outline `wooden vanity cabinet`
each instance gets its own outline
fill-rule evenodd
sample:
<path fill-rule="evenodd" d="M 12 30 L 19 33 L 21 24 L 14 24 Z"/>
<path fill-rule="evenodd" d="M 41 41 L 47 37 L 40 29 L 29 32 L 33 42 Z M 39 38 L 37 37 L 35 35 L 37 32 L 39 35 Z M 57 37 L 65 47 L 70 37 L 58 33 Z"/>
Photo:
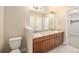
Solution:
<path fill-rule="evenodd" d="M 64 33 L 62 32 L 54 34 L 46 36 L 45 36 L 38 38 L 33 39 L 33 52 L 36 53 L 43 53 L 48 51 L 54 48 L 63 43 L 63 37 Z"/>

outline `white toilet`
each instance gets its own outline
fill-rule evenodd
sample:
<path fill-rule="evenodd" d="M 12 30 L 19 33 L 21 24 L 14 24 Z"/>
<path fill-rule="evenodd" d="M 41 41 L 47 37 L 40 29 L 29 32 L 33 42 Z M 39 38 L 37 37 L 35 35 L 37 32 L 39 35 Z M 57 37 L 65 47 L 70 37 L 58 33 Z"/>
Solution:
<path fill-rule="evenodd" d="M 9 41 L 10 48 L 12 49 L 10 53 L 21 53 L 21 51 L 19 49 L 21 45 L 21 43 L 22 37 L 17 37 L 13 38 L 10 38 Z"/>

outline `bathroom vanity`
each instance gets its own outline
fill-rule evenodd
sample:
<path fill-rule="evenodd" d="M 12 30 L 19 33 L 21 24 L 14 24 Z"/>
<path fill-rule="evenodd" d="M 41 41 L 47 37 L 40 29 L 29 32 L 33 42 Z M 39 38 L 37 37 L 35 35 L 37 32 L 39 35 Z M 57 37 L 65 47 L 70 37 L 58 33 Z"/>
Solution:
<path fill-rule="evenodd" d="M 64 32 L 60 31 L 47 31 L 49 32 L 44 32 L 41 34 L 38 33 L 34 35 L 33 42 L 33 53 L 42 53 L 47 52 L 52 49 L 58 46 L 63 43 Z"/>
<path fill-rule="evenodd" d="M 28 53 L 32 53 L 32 52 L 36 53 L 40 53 L 47 52 L 52 49 L 63 43 L 63 40 L 64 32 L 60 30 L 62 29 L 63 30 L 62 28 L 58 29 L 60 28 L 56 28 L 59 26 L 56 26 L 60 24 L 57 24 L 61 22 L 55 18 L 57 17 L 56 14 L 57 13 L 51 13 L 51 10 L 49 14 L 48 7 L 43 7 L 42 6 L 43 9 L 39 11 L 40 10 L 34 9 L 35 10 L 29 9 L 29 13 L 28 11 L 29 15 L 28 14 L 29 18 L 27 24 L 29 24 L 25 27 L 26 39 L 27 44 L 26 42 L 27 51 Z M 46 9 L 44 10 L 48 9 L 47 10 L 46 12 L 41 11 L 45 9 L 44 8 Z"/>

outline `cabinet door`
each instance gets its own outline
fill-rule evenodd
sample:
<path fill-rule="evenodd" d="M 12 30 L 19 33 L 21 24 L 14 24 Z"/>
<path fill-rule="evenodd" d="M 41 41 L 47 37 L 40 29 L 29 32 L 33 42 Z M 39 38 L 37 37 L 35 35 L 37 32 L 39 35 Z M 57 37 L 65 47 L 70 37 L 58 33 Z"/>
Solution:
<path fill-rule="evenodd" d="M 33 52 L 36 53 L 40 53 L 41 46 L 39 41 L 38 43 L 34 43 L 33 48 Z"/>
<path fill-rule="evenodd" d="M 54 48 L 56 46 L 56 42 L 55 38 L 51 38 L 53 39 L 50 39 L 50 49 Z"/>
<path fill-rule="evenodd" d="M 61 40 L 59 39 L 61 39 L 60 36 L 55 37 L 57 38 L 56 41 L 56 46 L 58 46 L 59 45 Z"/>
<path fill-rule="evenodd" d="M 59 45 L 63 43 L 63 33 L 58 33 L 57 36 L 56 45 Z"/>
<path fill-rule="evenodd" d="M 34 44 L 33 45 L 33 51 L 34 53 L 38 52 L 38 44 L 36 43 Z"/>
<path fill-rule="evenodd" d="M 64 37 L 64 32 L 62 32 L 61 41 L 61 43 L 63 43 Z"/>
<path fill-rule="evenodd" d="M 44 41 L 40 41 L 40 47 L 39 50 L 40 48 L 40 53 L 43 53 L 45 50 L 44 44 L 45 46 Z"/>
<path fill-rule="evenodd" d="M 41 48 L 40 46 L 41 50 L 39 51 L 43 52 L 47 52 L 49 49 L 49 39 L 48 39 L 41 41 Z"/>
<path fill-rule="evenodd" d="M 51 49 L 55 47 L 56 45 L 56 34 L 52 35 L 50 35 L 49 47 Z"/>
<path fill-rule="evenodd" d="M 45 42 L 45 51 L 47 52 L 50 48 L 50 39 L 47 39 Z"/>
<path fill-rule="evenodd" d="M 61 44 L 63 43 L 63 39 L 62 36 L 59 36 L 59 41 L 60 39 L 59 44 Z"/>

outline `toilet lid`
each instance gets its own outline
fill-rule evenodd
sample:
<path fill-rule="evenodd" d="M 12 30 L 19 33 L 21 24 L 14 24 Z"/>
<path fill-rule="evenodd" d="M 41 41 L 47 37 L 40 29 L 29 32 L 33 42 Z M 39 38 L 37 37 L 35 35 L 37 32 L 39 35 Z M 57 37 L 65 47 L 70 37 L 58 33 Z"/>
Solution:
<path fill-rule="evenodd" d="M 22 52 L 18 49 L 14 50 L 13 50 L 9 53 L 20 53 Z"/>

